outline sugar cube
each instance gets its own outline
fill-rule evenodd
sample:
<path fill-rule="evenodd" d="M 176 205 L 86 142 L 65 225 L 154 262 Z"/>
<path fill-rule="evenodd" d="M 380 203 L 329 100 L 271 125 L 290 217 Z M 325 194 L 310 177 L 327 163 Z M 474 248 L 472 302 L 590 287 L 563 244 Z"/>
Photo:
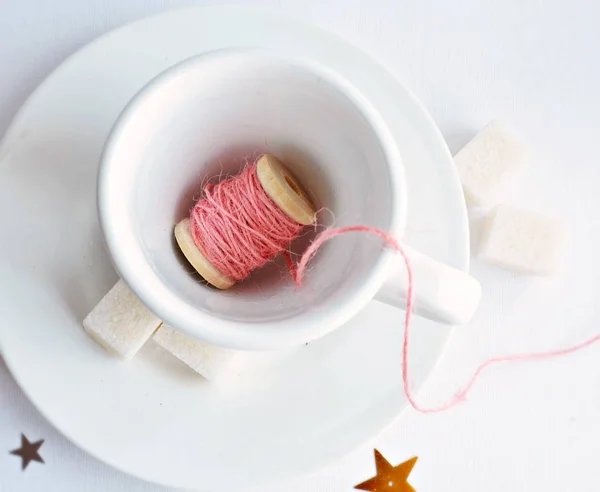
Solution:
<path fill-rule="evenodd" d="M 468 206 L 477 207 L 490 206 L 498 203 L 506 189 L 522 171 L 526 164 L 527 158 L 527 151 L 521 142 L 503 126 L 496 122 L 492 122 L 477 135 L 461 150 L 456 155 L 454 159 L 462 184 Z"/>
<path fill-rule="evenodd" d="M 240 352 L 239 351 L 211 345 L 189 337 L 177 331 L 169 325 L 163 324 L 159 330 L 153 336 L 153 340 L 206 379 L 213 380 L 221 377 L 233 368 Z"/>
<path fill-rule="evenodd" d="M 519 209 L 506 205 L 498 205 L 487 218 L 478 252 L 479 258 L 509 270 L 536 275 L 549 275 L 555 272 L 559 265 L 564 248 L 566 236 L 564 226 L 558 221 L 539 214 Z"/>
<path fill-rule="evenodd" d="M 95 341 L 108 351 L 126 359 L 131 359 L 152 335 L 162 322 L 140 302 L 122 279 L 115 285 L 86 317 L 83 322 L 84 329 Z"/>

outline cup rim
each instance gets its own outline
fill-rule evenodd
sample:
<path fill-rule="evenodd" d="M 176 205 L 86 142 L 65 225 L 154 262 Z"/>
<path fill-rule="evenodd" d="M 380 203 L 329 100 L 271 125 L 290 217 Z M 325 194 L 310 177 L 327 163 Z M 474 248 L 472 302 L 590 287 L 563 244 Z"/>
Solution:
<path fill-rule="evenodd" d="M 199 66 L 229 59 L 233 62 L 241 57 L 269 58 L 315 73 L 345 96 L 367 121 L 383 150 L 391 178 L 392 200 L 389 234 L 400 235 L 405 228 L 407 195 L 403 166 L 399 150 L 391 133 L 383 119 L 362 93 L 341 75 L 313 60 L 286 55 L 262 48 L 231 48 L 212 51 L 183 60 L 157 75 L 138 91 L 121 112 L 108 136 L 100 161 L 97 180 L 97 208 L 101 230 L 114 265 L 121 277 L 144 305 L 165 322 L 190 336 L 212 344 L 240 349 L 259 350 L 283 348 L 299 345 L 321 337 L 341 326 L 361 310 L 375 295 L 386 279 L 394 252 L 387 248 L 383 249 L 369 275 L 343 305 L 332 305 L 326 310 L 304 313 L 294 317 L 257 323 L 226 319 L 204 312 L 180 298 L 161 281 L 145 258 L 138 258 L 135 253 L 135 241 L 129 242 L 123 239 L 125 231 L 119 220 L 119 210 L 111 204 L 112 182 L 118 174 L 119 167 L 115 163 L 116 149 L 124 129 L 149 98 L 171 80 Z"/>

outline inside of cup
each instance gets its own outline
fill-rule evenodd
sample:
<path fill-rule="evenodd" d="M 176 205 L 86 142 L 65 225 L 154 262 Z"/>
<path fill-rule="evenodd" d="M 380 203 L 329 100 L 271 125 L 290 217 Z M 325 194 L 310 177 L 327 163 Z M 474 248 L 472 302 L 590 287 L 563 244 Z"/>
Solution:
<path fill-rule="evenodd" d="M 318 227 L 307 227 L 290 248 L 299 256 L 316 234 L 327 226 L 368 225 L 387 230 L 392 226 L 398 203 L 389 158 L 371 121 L 345 88 L 311 66 L 273 56 L 247 54 L 201 58 L 185 63 L 149 88 L 143 100 L 122 126 L 113 154 L 123 161 L 123 173 L 129 175 L 120 191 L 127 199 L 123 212 L 127 226 L 133 230 L 140 252 L 161 282 L 186 303 L 214 316 L 251 323 L 258 323 L 284 319 L 308 310 L 318 310 L 342 303 L 360 291 L 382 257 L 384 247 L 379 239 L 361 234 L 350 234 L 332 240 L 323 246 L 311 263 L 303 287 L 297 289 L 281 256 L 229 290 L 219 291 L 203 283 L 179 251 L 172 232 L 175 224 L 188 215 L 196 200 L 201 198 L 203 185 L 237 173 L 241 167 L 264 153 L 274 154 L 290 169 L 307 191 L 319 211 Z"/>

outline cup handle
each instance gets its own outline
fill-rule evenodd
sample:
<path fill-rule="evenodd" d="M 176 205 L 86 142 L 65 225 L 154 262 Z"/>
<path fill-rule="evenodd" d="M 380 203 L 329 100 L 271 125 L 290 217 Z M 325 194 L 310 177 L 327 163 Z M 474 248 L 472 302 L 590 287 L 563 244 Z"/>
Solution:
<path fill-rule="evenodd" d="M 451 325 L 465 324 L 471 319 L 477 308 L 481 298 L 481 286 L 475 278 L 462 271 L 439 262 L 408 246 L 402 246 L 409 260 L 413 274 L 413 312 L 428 319 Z M 399 260 L 396 264 L 393 272 L 375 297 L 379 301 L 405 309 L 408 284 L 408 277 L 403 259 L 398 255 Z"/>

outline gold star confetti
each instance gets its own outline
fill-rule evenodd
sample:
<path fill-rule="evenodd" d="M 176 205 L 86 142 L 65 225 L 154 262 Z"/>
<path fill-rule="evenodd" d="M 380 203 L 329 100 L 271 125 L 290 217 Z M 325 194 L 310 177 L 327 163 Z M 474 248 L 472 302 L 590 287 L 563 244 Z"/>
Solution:
<path fill-rule="evenodd" d="M 21 447 L 17 449 L 10 451 L 10 454 L 16 455 L 22 458 L 22 471 L 28 466 L 31 461 L 36 461 L 44 464 L 44 461 L 38 452 L 44 441 L 45 440 L 40 440 L 32 443 L 26 438 L 24 434 L 21 434 Z"/>
<path fill-rule="evenodd" d="M 374 451 L 377 472 L 376 476 L 353 487 L 356 489 L 374 492 L 416 492 L 414 488 L 407 482 L 408 477 L 414 466 L 418 458 L 414 457 L 407 461 L 396 466 L 392 466 L 376 448 Z"/>

